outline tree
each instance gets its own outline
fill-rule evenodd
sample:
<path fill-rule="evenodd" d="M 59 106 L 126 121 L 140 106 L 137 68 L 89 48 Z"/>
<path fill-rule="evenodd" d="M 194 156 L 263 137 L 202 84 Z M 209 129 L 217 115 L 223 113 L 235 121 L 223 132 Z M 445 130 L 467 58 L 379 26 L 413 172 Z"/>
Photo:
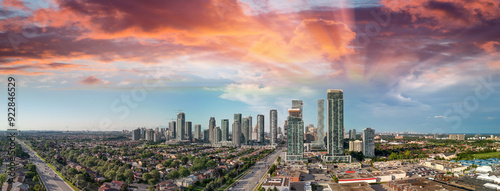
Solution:
<path fill-rule="evenodd" d="M 150 173 L 155 180 L 159 180 L 160 179 L 160 175 L 159 171 L 155 169 L 156 170 L 152 170 Z"/>
<path fill-rule="evenodd" d="M 183 168 L 180 170 L 179 171 L 180 176 L 185 177 L 189 176 L 190 175 L 190 171 L 184 168 Z"/>
<path fill-rule="evenodd" d="M 36 184 L 33 188 L 34 191 L 42 191 L 43 190 L 41 185 L 40 184 Z"/>
<path fill-rule="evenodd" d="M 150 179 L 149 181 L 148 179 L 148 184 L 153 185 L 155 185 L 158 181 L 154 179 Z"/>
<path fill-rule="evenodd" d="M 178 178 L 180 174 L 179 173 L 177 170 L 173 170 L 167 174 L 167 178 L 170 179 L 174 179 Z"/>
<path fill-rule="evenodd" d="M 3 174 L 1 174 L 0 177 L 0 182 L 2 186 L 3 184 L 6 180 L 7 178 L 7 174 L 5 173 Z"/>
<path fill-rule="evenodd" d="M 179 161 L 176 160 L 172 162 L 170 166 L 170 167 L 174 168 L 178 168 L 179 164 Z"/>
<path fill-rule="evenodd" d="M 31 164 L 27 166 L 27 169 L 32 172 L 36 172 L 36 165 L 32 164 Z"/>
<path fill-rule="evenodd" d="M 181 161 L 183 165 L 187 164 L 187 163 L 189 160 L 190 159 L 186 156 L 183 156 L 181 159 Z"/>
<path fill-rule="evenodd" d="M 149 173 L 144 173 L 142 177 L 143 181 L 147 182 L 149 180 L 153 178 L 153 176 Z"/>
<path fill-rule="evenodd" d="M 105 173 L 104 174 L 105 177 L 109 179 L 111 179 L 115 178 L 116 174 L 117 173 L 113 170 L 110 170 Z"/>
<path fill-rule="evenodd" d="M 339 180 L 338 180 L 337 176 L 333 176 L 334 181 L 335 181 L 337 184 Z"/>
<path fill-rule="evenodd" d="M 34 172 L 29 171 L 25 173 L 25 177 L 27 178 L 31 178 L 35 176 L 37 174 Z"/>
<path fill-rule="evenodd" d="M 148 191 L 154 191 L 155 189 L 155 187 L 154 186 L 150 186 L 149 188 L 148 186 Z"/>

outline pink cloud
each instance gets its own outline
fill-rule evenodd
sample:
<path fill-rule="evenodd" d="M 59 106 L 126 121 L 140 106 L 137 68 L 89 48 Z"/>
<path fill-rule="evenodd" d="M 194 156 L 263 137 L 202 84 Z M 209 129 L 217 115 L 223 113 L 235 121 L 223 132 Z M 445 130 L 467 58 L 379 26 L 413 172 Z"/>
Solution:
<path fill-rule="evenodd" d="M 80 81 L 81 84 L 91 85 L 98 84 L 102 83 L 102 80 L 97 78 L 93 76 L 90 76 Z"/>

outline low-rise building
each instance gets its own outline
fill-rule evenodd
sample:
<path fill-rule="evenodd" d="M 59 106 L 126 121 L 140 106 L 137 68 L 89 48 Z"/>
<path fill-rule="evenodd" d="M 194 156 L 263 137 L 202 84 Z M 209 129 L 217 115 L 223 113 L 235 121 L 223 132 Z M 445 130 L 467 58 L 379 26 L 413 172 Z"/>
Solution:
<path fill-rule="evenodd" d="M 458 188 L 453 186 L 451 186 L 427 179 L 423 178 L 419 178 L 415 179 L 410 179 L 404 180 L 392 181 L 387 184 L 388 187 L 395 190 L 421 191 L 438 190 L 446 190 L 461 191 L 465 191 L 465 189 Z"/>
<path fill-rule="evenodd" d="M 339 181 L 339 183 L 348 183 L 361 182 L 372 183 L 376 183 L 377 181 L 377 177 L 374 177 L 372 174 L 368 173 L 347 173 L 343 174 L 338 174 L 337 177 Z"/>
<path fill-rule="evenodd" d="M 397 170 L 393 170 L 395 171 L 382 171 L 374 172 L 371 174 L 377 178 L 377 182 L 388 182 L 394 180 L 401 180 L 405 178 L 406 178 L 406 173 L 403 171 Z"/>
<path fill-rule="evenodd" d="M 354 183 L 336 184 L 328 184 L 328 188 L 332 191 L 338 191 L 336 190 L 345 191 L 375 191 L 375 190 L 371 188 L 371 187 L 368 183 L 362 182 L 356 182 L 358 183 Z"/>
<path fill-rule="evenodd" d="M 453 172 L 459 172 L 464 170 L 468 167 L 467 166 L 463 166 L 460 164 L 454 162 L 438 160 L 434 160 L 430 161 L 425 161 L 423 164 L 424 166 L 439 170 Z"/>
<path fill-rule="evenodd" d="M 266 179 L 262 185 L 262 186 L 265 190 L 272 189 L 276 188 L 278 191 L 289 191 L 290 189 L 290 178 L 286 177 L 270 177 Z"/>

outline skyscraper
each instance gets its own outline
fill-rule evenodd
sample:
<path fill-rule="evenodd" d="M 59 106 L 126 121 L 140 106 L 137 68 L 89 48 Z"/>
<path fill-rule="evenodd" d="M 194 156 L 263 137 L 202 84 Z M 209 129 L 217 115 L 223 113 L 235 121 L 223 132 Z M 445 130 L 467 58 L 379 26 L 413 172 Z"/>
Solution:
<path fill-rule="evenodd" d="M 201 129 L 201 124 L 195 124 L 194 128 L 195 130 L 194 135 L 195 133 L 194 138 L 197 139 L 199 142 L 201 139 L 201 132 L 202 134 Z"/>
<path fill-rule="evenodd" d="M 133 130 L 132 133 L 132 140 L 140 140 L 141 134 L 140 135 L 141 131 L 138 127 L 137 129 Z"/>
<path fill-rule="evenodd" d="M 289 161 L 303 161 L 304 145 L 304 126 L 303 122 L 301 118 L 295 116 L 293 112 L 297 112 L 297 110 L 289 110 L 288 124 L 287 143 L 287 149 L 286 160 Z"/>
<path fill-rule="evenodd" d="M 239 123 L 236 121 L 233 122 L 232 136 L 232 140 L 233 144 L 235 147 L 239 147 L 241 144 L 241 123 Z"/>
<path fill-rule="evenodd" d="M 277 126 L 277 110 L 275 109 L 271 110 L 270 111 L 270 125 L 271 141 L 271 145 L 275 145 L 277 142 L 278 127 Z"/>
<path fill-rule="evenodd" d="M 264 138 L 264 115 L 260 114 L 258 115 L 257 116 L 257 117 L 258 135 L 257 133 L 258 138 L 257 141 L 262 144 L 264 144 L 265 139 Z"/>
<path fill-rule="evenodd" d="M 242 115 L 241 113 L 237 113 L 235 114 L 234 115 L 234 119 L 232 132 L 233 145 L 239 147 L 241 144 L 241 133 L 242 119 Z"/>
<path fill-rule="evenodd" d="M 249 129 L 251 129 L 251 127 L 249 127 L 249 123 L 248 118 L 247 119 L 246 117 L 242 119 L 241 128 L 242 133 L 241 138 L 241 144 L 243 145 L 247 145 L 249 141 Z"/>
<path fill-rule="evenodd" d="M 145 136 L 146 141 L 154 141 L 154 135 L 155 131 L 152 129 L 147 129 L 145 132 L 146 135 Z"/>
<path fill-rule="evenodd" d="M 185 138 L 190 141 L 192 141 L 192 123 L 191 121 L 187 121 L 185 125 Z"/>
<path fill-rule="evenodd" d="M 324 108 L 324 99 L 319 99 L 317 102 L 318 106 L 317 107 L 317 118 L 318 122 L 317 127 L 317 137 L 316 144 L 317 144 L 322 147 L 324 147 Z"/>
<path fill-rule="evenodd" d="M 220 142 L 221 138 L 221 130 L 219 126 L 218 125 L 215 129 L 214 127 L 214 132 L 213 136 L 214 134 L 214 139 L 213 143 L 215 144 Z"/>
<path fill-rule="evenodd" d="M 209 142 L 209 129 L 204 129 L 203 132 L 203 136 L 204 134 L 203 138 L 204 142 Z"/>
<path fill-rule="evenodd" d="M 333 156 L 339 156 L 343 155 L 343 91 L 338 89 L 328 89 L 327 94 L 327 125 L 328 129 L 327 138 L 327 149 L 328 155 Z"/>
<path fill-rule="evenodd" d="M 169 124 L 169 129 L 171 132 L 172 139 L 176 139 L 176 121 L 171 121 Z"/>
<path fill-rule="evenodd" d="M 228 141 L 229 139 L 229 119 L 222 119 L 221 122 L 221 127 L 222 141 Z"/>
<path fill-rule="evenodd" d="M 177 130 L 176 140 L 185 140 L 185 114 L 183 112 L 179 112 L 177 116 Z"/>
<path fill-rule="evenodd" d="M 237 113 L 235 114 L 234 115 L 234 122 L 239 123 L 241 129 L 242 114 L 238 113 Z"/>
<path fill-rule="evenodd" d="M 285 120 L 284 123 L 284 137 L 287 138 L 288 126 L 288 120 Z"/>
<path fill-rule="evenodd" d="M 374 157 L 375 155 L 375 145 L 374 140 L 375 134 L 375 130 L 371 128 L 366 128 L 364 129 L 363 130 L 363 153 L 365 157 Z"/>
<path fill-rule="evenodd" d="M 303 101 L 301 100 L 292 100 L 292 109 L 299 109 L 299 113 L 294 114 L 297 115 L 299 115 L 297 116 L 301 119 L 303 119 L 302 112 L 303 114 Z"/>
<path fill-rule="evenodd" d="M 351 128 L 350 133 L 349 137 L 350 135 L 350 139 L 357 139 L 356 130 L 357 129 L 352 129 Z"/>
<path fill-rule="evenodd" d="M 214 117 L 210 117 L 209 124 L 209 141 L 210 143 L 214 143 L 215 142 L 214 137 L 214 133 L 216 125 L 216 122 Z"/>
<path fill-rule="evenodd" d="M 253 128 L 252 124 L 252 120 L 253 120 L 252 116 L 249 116 L 247 117 L 248 121 L 248 126 L 249 136 L 249 140 L 253 140 L 255 139 L 252 134 L 253 131 L 252 126 Z"/>

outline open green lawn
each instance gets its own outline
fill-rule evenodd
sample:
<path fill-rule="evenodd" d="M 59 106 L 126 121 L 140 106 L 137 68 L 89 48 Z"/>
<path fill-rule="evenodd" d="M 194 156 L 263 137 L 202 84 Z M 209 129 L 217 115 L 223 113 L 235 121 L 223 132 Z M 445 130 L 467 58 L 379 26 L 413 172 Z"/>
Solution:
<path fill-rule="evenodd" d="M 490 153 L 486 153 L 474 154 L 474 158 L 480 159 L 493 158 L 500 158 L 500 152 L 488 152 Z"/>

